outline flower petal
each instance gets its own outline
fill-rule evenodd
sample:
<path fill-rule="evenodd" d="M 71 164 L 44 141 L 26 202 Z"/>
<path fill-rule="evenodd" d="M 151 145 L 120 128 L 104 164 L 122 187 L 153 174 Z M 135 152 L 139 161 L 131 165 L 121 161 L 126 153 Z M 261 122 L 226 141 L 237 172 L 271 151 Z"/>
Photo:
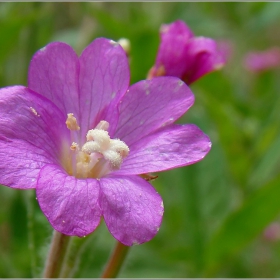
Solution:
<path fill-rule="evenodd" d="M 79 82 L 80 88 L 80 99 L 81 117 L 80 117 L 82 125 L 81 130 L 81 135 L 86 135 L 87 131 L 93 128 L 102 120 L 108 121 L 110 125 L 109 130 L 112 133 L 115 129 L 118 117 L 116 106 L 126 91 L 129 85 L 129 81 L 130 77 L 128 61 L 125 53 L 121 46 L 115 42 L 102 38 L 98 38 L 91 43 L 82 53 L 80 59 L 80 78 Z"/>
<path fill-rule="evenodd" d="M 129 146 L 158 129 L 176 121 L 180 117 L 191 107 L 194 101 L 194 96 L 189 87 L 176 77 L 157 77 L 150 80 L 141 81 L 131 86 L 129 90 L 121 101 L 119 121 L 116 132 L 114 136 L 119 138 Z"/>
<path fill-rule="evenodd" d="M 30 63 L 28 75 L 28 87 L 38 93 L 44 96 L 52 101 L 61 109 L 65 116 L 69 113 L 73 113 L 77 117 L 79 112 L 78 95 L 78 82 L 79 64 L 78 57 L 72 48 L 67 44 L 60 42 L 55 42 L 49 44 L 35 53 Z"/>
<path fill-rule="evenodd" d="M 64 170 L 61 170 L 59 166 L 53 165 L 46 165 L 40 172 L 36 189 L 37 198 L 41 209 L 55 230 L 67 235 L 73 235 L 82 237 L 93 232 L 100 222 L 101 211 L 98 203 L 99 189 L 99 184 L 97 180 L 91 179 L 77 179 L 73 176 L 69 176 Z"/>
<path fill-rule="evenodd" d="M 120 170 L 116 171 L 115 174 L 127 175 L 136 174 L 141 174 L 161 171 L 183 166 L 189 165 L 202 160 L 209 151 L 211 147 L 211 143 L 209 137 L 202 132 L 199 128 L 191 124 L 186 125 L 172 125 L 144 138 L 130 147 L 130 152 L 128 157 L 124 161 Z"/>
<path fill-rule="evenodd" d="M 67 143 L 69 134 L 66 128 L 65 119 L 61 111 L 51 102 L 44 97 L 22 86 L 14 86 L 0 89 L 0 170 L 1 176 L 0 183 L 11 187 L 24 189 L 35 188 L 38 174 L 43 165 L 50 163 L 62 164 L 62 159 L 63 145 Z"/>
<path fill-rule="evenodd" d="M 184 57 L 181 58 L 186 61 L 184 74 L 182 78 L 188 85 L 192 83 L 201 77 L 215 70 L 217 70 L 223 67 L 225 63 L 225 56 L 222 50 L 220 51 L 215 40 L 209 38 L 201 37 L 197 37 L 189 40 L 188 44 L 186 46 Z"/>
<path fill-rule="evenodd" d="M 164 75 L 169 76 L 182 77 L 186 66 L 188 62 L 183 59 L 185 48 L 185 46 L 189 39 L 193 37 L 193 33 L 187 25 L 181 20 L 178 20 L 170 24 L 163 24 L 160 29 L 160 34 L 161 40 L 156 60 L 156 64 L 155 67 L 156 71 L 160 71 L 161 67 L 165 67 L 161 70 L 164 71 Z"/>
<path fill-rule="evenodd" d="M 136 176 L 129 177 L 121 177 L 101 178 L 100 183 L 101 189 L 100 204 L 103 214 L 105 222 L 109 230 L 114 237 L 125 245 L 129 246 L 146 242 L 153 238 L 158 231 L 162 220 L 163 212 L 163 203 L 160 196 L 150 184 L 141 178 Z"/>
<path fill-rule="evenodd" d="M 247 53 L 243 61 L 243 63 L 246 69 L 253 72 L 260 72 L 268 70 L 279 67 L 280 65 L 280 48 L 278 47 L 272 47 L 268 49 L 263 51 L 255 52 L 251 52 Z"/>

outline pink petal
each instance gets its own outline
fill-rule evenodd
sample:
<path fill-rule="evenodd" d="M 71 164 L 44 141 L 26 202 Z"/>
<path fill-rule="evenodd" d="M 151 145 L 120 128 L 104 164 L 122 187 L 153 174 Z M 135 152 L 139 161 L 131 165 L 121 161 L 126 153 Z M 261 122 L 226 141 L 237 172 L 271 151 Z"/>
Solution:
<path fill-rule="evenodd" d="M 154 237 L 158 231 L 161 224 L 163 213 L 163 204 L 160 196 L 150 184 L 141 178 L 136 176 L 126 177 L 122 177 L 101 178 L 100 183 L 101 189 L 100 204 L 103 214 L 105 222 L 109 230 L 114 237 L 125 245 L 130 246 L 136 244 L 140 244 L 148 241 Z"/>
<path fill-rule="evenodd" d="M 276 68 L 280 66 L 280 48 L 278 47 L 273 47 L 264 51 L 254 52 L 249 52 L 245 57 L 243 63 L 246 69 L 253 72 L 260 72 Z"/>
<path fill-rule="evenodd" d="M 115 174 L 129 175 L 134 174 L 141 174 L 161 171 L 192 164 L 202 160 L 209 151 L 211 147 L 211 143 L 209 137 L 202 132 L 199 128 L 194 125 L 189 124 L 187 125 L 172 125 L 142 139 L 130 147 L 130 152 L 128 157 L 124 161 L 120 170 L 115 172 Z"/>
<path fill-rule="evenodd" d="M 194 96 L 188 86 L 176 77 L 158 77 L 151 80 L 141 81 L 131 86 L 129 90 L 121 101 L 119 121 L 116 132 L 114 136 L 119 138 L 129 146 L 158 129 L 176 121 L 180 117 L 191 107 L 194 101 Z"/>
<path fill-rule="evenodd" d="M 160 67 L 164 66 L 164 75 L 171 76 L 182 77 L 185 67 L 188 62 L 183 59 L 186 44 L 190 38 L 194 36 L 192 32 L 186 24 L 182 20 L 178 20 L 170 24 L 163 24 L 160 29 L 160 34 L 161 40 L 158 52 L 155 66 L 156 70 L 160 71 Z"/>
<path fill-rule="evenodd" d="M 59 42 L 55 42 L 49 44 L 37 52 L 33 57 L 29 66 L 28 81 L 28 87 L 49 99 L 58 106 L 65 116 L 69 113 L 74 113 L 75 116 L 78 116 L 79 109 L 78 98 L 78 82 L 79 64 L 77 55 L 69 45 Z"/>
<path fill-rule="evenodd" d="M 76 179 L 75 177 L 69 176 L 66 172 L 55 165 L 47 165 L 40 171 L 38 182 L 36 189 L 37 198 L 41 209 L 55 230 L 67 235 L 73 235 L 81 237 L 89 234 L 95 230 L 100 221 L 101 212 L 98 201 L 99 191 L 99 184 L 97 180 L 93 179 Z"/>
<path fill-rule="evenodd" d="M 0 183 L 11 187 L 24 189 L 35 188 L 39 170 L 46 164 L 51 163 L 62 164 L 61 158 L 62 158 L 63 145 L 70 145 L 68 138 L 69 134 L 66 128 L 65 119 L 61 111 L 51 102 L 42 96 L 35 93 L 22 86 L 14 86 L 0 89 L 0 170 L 1 176 Z"/>
<path fill-rule="evenodd" d="M 184 73 L 181 78 L 188 84 L 192 83 L 201 77 L 211 72 L 219 69 L 223 67 L 226 61 L 225 60 L 224 52 L 218 48 L 216 41 L 212 39 L 203 37 L 198 37 L 190 39 L 186 47 L 185 52 L 182 58 L 186 63 Z"/>
<path fill-rule="evenodd" d="M 169 35 L 173 35 L 174 37 L 179 36 L 184 36 L 188 39 L 189 39 L 195 36 L 194 35 L 190 28 L 188 27 L 184 21 L 180 20 L 177 20 L 169 24 L 162 24 L 160 30 L 161 39 L 163 40 L 165 35 L 166 36 Z"/>
<path fill-rule="evenodd" d="M 117 104 L 126 91 L 129 85 L 129 81 L 130 77 L 128 61 L 125 52 L 119 44 L 104 38 L 98 38 L 91 43 L 83 52 L 80 58 L 80 77 L 79 81 L 80 89 L 80 99 L 81 117 L 80 117 L 82 125 L 81 131 L 81 135 L 86 135 L 87 131 L 93 128 L 98 124 L 100 120 L 104 120 L 108 121 L 110 125 L 109 129 L 111 133 L 114 131 L 118 118 L 118 113 L 116 107 Z"/>

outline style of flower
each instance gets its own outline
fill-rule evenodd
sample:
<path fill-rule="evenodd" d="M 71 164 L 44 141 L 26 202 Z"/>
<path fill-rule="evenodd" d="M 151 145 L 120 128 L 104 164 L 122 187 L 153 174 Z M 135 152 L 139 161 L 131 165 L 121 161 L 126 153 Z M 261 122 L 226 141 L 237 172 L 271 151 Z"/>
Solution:
<path fill-rule="evenodd" d="M 194 37 L 193 33 L 183 21 L 178 20 L 170 24 L 163 24 L 160 29 L 160 39 L 161 39 L 157 55 L 155 65 L 150 70 L 148 74 L 148 79 L 149 79 L 159 76 L 173 76 L 178 77 L 189 85 L 201 77 L 213 71 L 221 69 L 224 65 L 226 61 L 224 53 L 213 39 L 202 37 Z"/>
<path fill-rule="evenodd" d="M 141 81 L 129 87 L 130 74 L 128 62 L 125 52 L 119 44 L 104 38 L 97 38 L 78 57 L 69 45 L 59 42 L 51 43 L 37 52 L 31 60 L 28 76 L 28 87 L 20 86 L 5 87 L 0 90 L 0 183 L 12 188 L 23 189 L 36 189 L 36 195 L 41 209 L 54 229 L 66 235 L 84 236 L 94 232 L 102 216 L 110 232 L 119 241 L 128 246 L 148 241 L 158 232 L 164 211 L 162 199 L 150 183 L 138 175 L 166 170 L 195 163 L 203 159 L 210 149 L 211 141 L 199 128 L 192 124 L 180 125 L 173 123 L 193 105 L 194 97 L 189 88 L 180 80 L 174 77 L 163 77 Z"/>
<path fill-rule="evenodd" d="M 261 72 L 279 67 L 280 67 L 280 48 L 276 47 L 271 48 L 264 51 L 254 52 L 249 52 L 245 57 L 243 63 L 245 68 L 250 71 L 253 72 Z"/>

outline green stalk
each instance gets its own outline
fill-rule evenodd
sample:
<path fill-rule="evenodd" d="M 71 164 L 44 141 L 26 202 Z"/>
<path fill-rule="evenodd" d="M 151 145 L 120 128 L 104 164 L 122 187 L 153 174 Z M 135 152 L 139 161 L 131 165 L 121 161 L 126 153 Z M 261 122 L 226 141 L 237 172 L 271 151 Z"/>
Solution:
<path fill-rule="evenodd" d="M 60 278 L 73 278 L 74 274 L 75 274 L 79 266 L 82 254 L 87 246 L 89 241 L 91 241 L 91 235 L 89 235 L 83 238 L 73 237 L 69 246 L 69 253 L 67 254 L 67 258 L 65 259 L 63 267 L 60 276 Z"/>
<path fill-rule="evenodd" d="M 32 277 L 35 277 L 35 273 L 37 265 L 36 256 L 35 246 L 34 229 L 34 209 L 33 204 L 34 194 L 34 190 L 29 190 L 25 192 L 25 199 L 27 206 L 27 216 L 28 224 L 27 222 L 28 234 L 28 246 L 30 251 L 31 263 L 31 269 Z"/>
<path fill-rule="evenodd" d="M 58 278 L 60 275 L 64 261 L 66 255 L 68 251 L 68 246 L 70 242 L 71 237 L 58 232 L 54 230 L 48 257 L 45 265 L 45 269 L 43 274 L 43 278 Z"/>
<path fill-rule="evenodd" d="M 117 240 L 117 244 L 110 258 L 106 268 L 105 269 L 101 277 L 102 278 L 116 278 L 123 264 L 128 252 L 130 247 L 124 245 L 118 241 Z"/>

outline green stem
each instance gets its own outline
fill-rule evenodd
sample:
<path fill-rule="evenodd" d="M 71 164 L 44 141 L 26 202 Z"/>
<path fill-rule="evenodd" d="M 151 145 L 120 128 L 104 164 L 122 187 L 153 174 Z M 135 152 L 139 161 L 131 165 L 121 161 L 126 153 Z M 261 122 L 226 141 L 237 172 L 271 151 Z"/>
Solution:
<path fill-rule="evenodd" d="M 91 241 L 91 235 L 89 235 L 83 238 L 73 237 L 69 246 L 69 253 L 67 254 L 67 258 L 65 259 L 64 264 L 62 270 L 60 274 L 60 278 L 73 278 L 73 277 L 77 270 L 79 266 L 81 259 L 81 257 L 84 251 L 87 246 L 89 241 Z"/>
<path fill-rule="evenodd" d="M 130 247 L 124 245 L 118 241 L 116 246 L 106 267 L 101 277 L 102 278 L 116 278 L 124 262 L 126 256 Z"/>
<path fill-rule="evenodd" d="M 30 251 L 31 263 L 31 269 L 32 277 L 35 277 L 35 273 L 37 265 L 36 256 L 35 244 L 34 231 L 34 213 L 33 204 L 34 194 L 34 190 L 29 190 L 24 193 L 26 193 L 25 198 L 27 206 L 27 216 L 28 224 L 27 222 L 28 232 L 28 246 Z"/>
<path fill-rule="evenodd" d="M 58 278 L 60 274 L 66 254 L 67 254 L 68 245 L 71 237 L 58 232 L 54 230 L 48 257 L 46 262 L 45 269 L 43 274 L 43 278 Z"/>

